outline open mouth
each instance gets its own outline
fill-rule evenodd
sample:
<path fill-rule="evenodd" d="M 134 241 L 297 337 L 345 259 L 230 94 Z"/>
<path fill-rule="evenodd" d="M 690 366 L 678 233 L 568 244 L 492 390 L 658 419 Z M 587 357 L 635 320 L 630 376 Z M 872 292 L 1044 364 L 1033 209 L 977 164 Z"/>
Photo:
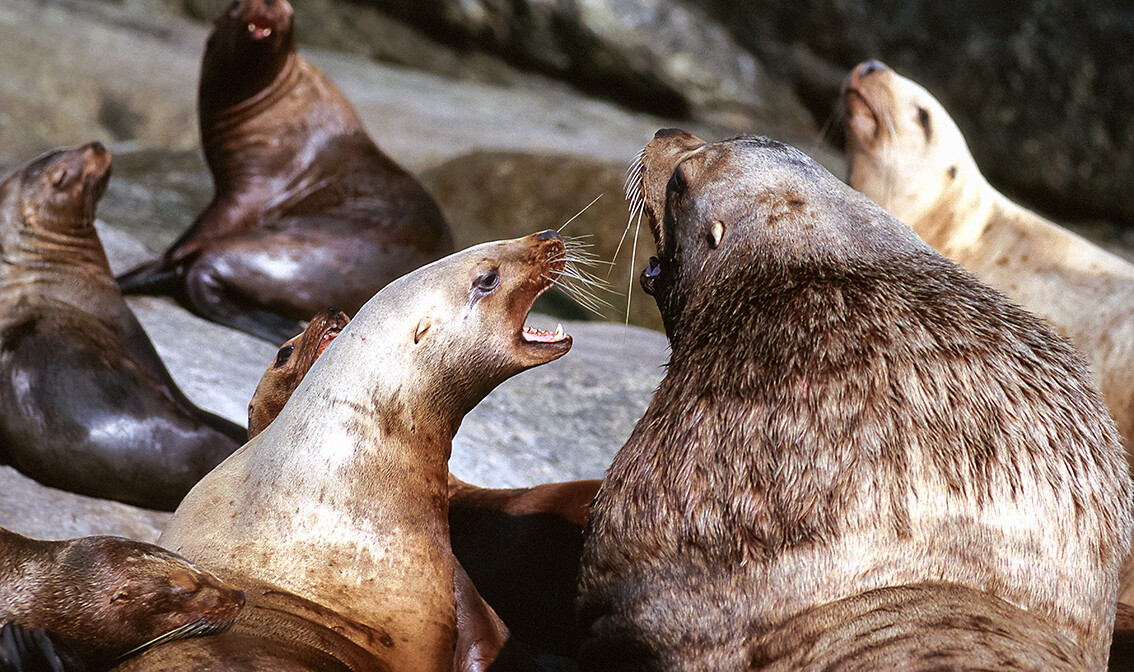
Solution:
<path fill-rule="evenodd" d="M 247 25 L 247 29 L 253 40 L 262 40 L 272 35 L 274 29 L 270 23 L 269 19 L 265 17 L 253 17 Z"/>
<path fill-rule="evenodd" d="M 844 93 L 844 100 L 848 129 L 861 142 L 876 139 L 880 125 L 878 115 L 870 104 L 869 99 L 859 90 L 849 86 Z"/>
<path fill-rule="evenodd" d="M 341 333 L 342 327 L 332 327 L 323 333 L 316 351 L 316 358 L 322 355 L 326 349 L 337 336 Z"/>
<path fill-rule="evenodd" d="M 527 347 L 548 355 L 544 361 L 550 361 L 565 353 L 570 349 L 572 342 L 571 336 L 565 333 L 561 324 L 557 324 L 555 331 L 539 329 L 523 324 L 518 334 L 520 342 Z M 528 309 L 529 317 L 532 306 L 539 297 L 553 286 L 555 282 L 560 276 L 565 265 L 564 255 L 565 249 L 560 245 L 557 250 L 545 264 L 539 273 L 539 279 L 542 285 L 532 297 Z"/>

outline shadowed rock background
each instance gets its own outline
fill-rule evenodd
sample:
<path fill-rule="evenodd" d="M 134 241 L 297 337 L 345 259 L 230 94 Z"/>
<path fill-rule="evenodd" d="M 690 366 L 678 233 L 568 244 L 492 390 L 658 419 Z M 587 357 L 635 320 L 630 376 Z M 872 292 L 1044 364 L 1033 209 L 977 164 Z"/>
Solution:
<path fill-rule="evenodd" d="M 878 57 L 934 92 L 957 119 L 983 171 L 1002 191 L 1129 256 L 1134 244 L 1134 114 L 1134 9 L 1121 3 L 973 2 L 798 0 L 793 2 L 700 0 L 294 0 L 301 54 L 323 69 L 350 97 L 380 147 L 420 177 L 442 207 L 460 246 L 561 226 L 601 195 L 562 232 L 591 242 L 595 254 L 613 266 L 595 268 L 619 293 L 601 293 L 605 322 L 566 322 L 576 348 L 562 360 L 511 379 L 468 416 L 456 440 L 452 465 L 456 475 L 477 484 L 510 487 L 552 480 L 600 476 L 660 381 L 667 350 L 662 334 L 618 323 L 660 328 L 656 308 L 636 285 L 651 248 L 646 232 L 618 247 L 629 219 L 622 193 L 625 168 L 658 127 L 680 126 L 711 140 L 757 132 L 794 144 L 843 176 L 838 96 L 844 74 L 858 61 Z M 213 186 L 200 154 L 195 108 L 198 69 L 209 24 L 230 0 L 0 0 L 0 169 L 5 170 L 52 147 L 101 139 L 114 154 L 113 178 L 98 211 L 103 240 L 118 271 L 165 248 L 208 203 Z M 277 346 L 201 321 L 165 299 L 138 297 L 129 300 L 179 384 L 197 404 L 243 423 L 248 398 Z M 48 538 L 108 531 L 152 540 L 165 516 L 52 491 L 0 466 L 0 524 Z M 538 308 L 567 320 L 595 318 L 565 298 L 549 296 Z"/>

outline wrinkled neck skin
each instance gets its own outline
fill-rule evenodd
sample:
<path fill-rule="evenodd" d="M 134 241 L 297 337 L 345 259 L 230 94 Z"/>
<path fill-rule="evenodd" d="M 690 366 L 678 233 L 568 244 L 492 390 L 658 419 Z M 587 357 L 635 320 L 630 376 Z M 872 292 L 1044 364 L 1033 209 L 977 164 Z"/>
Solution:
<path fill-rule="evenodd" d="M 357 623 L 386 632 L 396 645 L 389 649 L 374 641 L 355 642 L 391 663 L 391 669 L 444 669 L 442 660 L 451 660 L 455 623 L 452 553 L 448 541 L 447 461 L 459 415 L 419 386 L 419 378 L 401 349 L 409 347 L 403 334 L 389 334 L 360 315 L 345 329 L 307 375 L 276 420 L 197 485 L 184 500 L 159 542 L 240 585 L 242 577 L 275 585 L 328 608 Z M 441 652 L 437 661 L 416 652 Z"/>
<path fill-rule="evenodd" d="M 16 305 L 22 301 L 37 301 L 47 298 L 63 302 L 85 311 L 98 311 L 110 296 L 118 297 L 118 292 L 104 250 L 91 223 L 87 222 L 75 228 L 77 234 L 62 234 L 27 225 L 22 221 L 16 221 L 12 214 L 15 208 L 5 208 L 0 225 L 0 295 L 6 305 Z"/>

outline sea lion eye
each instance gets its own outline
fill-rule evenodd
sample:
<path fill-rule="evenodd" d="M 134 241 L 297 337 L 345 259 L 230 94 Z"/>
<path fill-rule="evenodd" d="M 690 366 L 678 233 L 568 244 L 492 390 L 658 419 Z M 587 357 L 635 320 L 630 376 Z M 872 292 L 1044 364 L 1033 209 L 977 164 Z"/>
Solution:
<path fill-rule="evenodd" d="M 66 169 L 62 169 L 54 175 L 52 179 L 52 183 L 53 187 L 58 188 L 62 187 L 68 176 L 68 172 Z"/>
<path fill-rule="evenodd" d="M 673 173 L 667 185 L 667 191 L 676 194 L 680 194 L 685 192 L 687 188 L 687 184 L 682 171 L 679 166 Z"/>
<path fill-rule="evenodd" d="M 275 369 L 280 367 L 287 363 L 294 350 L 294 344 L 286 344 L 278 350 L 276 359 L 274 365 Z"/>
<path fill-rule="evenodd" d="M 917 109 L 918 122 L 922 127 L 926 138 L 929 139 L 932 133 L 931 128 L 931 122 L 929 113 L 927 109 L 919 106 Z"/>
<path fill-rule="evenodd" d="M 474 284 L 474 288 L 479 291 L 486 294 L 491 292 L 496 289 L 499 284 L 499 276 L 497 270 L 491 270 L 478 277 Z"/>

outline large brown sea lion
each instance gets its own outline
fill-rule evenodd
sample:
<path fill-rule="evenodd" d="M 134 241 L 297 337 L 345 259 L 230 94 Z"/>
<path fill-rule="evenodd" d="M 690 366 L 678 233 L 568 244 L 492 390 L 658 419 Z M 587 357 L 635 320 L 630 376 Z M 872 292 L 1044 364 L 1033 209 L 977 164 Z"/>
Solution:
<path fill-rule="evenodd" d="M 228 627 L 245 601 L 242 592 L 175 554 L 154 545 L 118 537 L 99 536 L 57 541 L 35 540 L 0 527 L 0 622 L 47 632 L 49 641 L 38 640 L 39 648 L 59 648 L 61 661 L 70 669 L 106 670 L 125 656 L 153 643 L 219 632 Z"/>
<path fill-rule="evenodd" d="M 577 569 L 588 510 L 601 481 L 596 479 L 537 485 L 529 488 L 489 489 L 467 484 L 449 473 L 449 538 L 453 552 L 479 591 L 517 638 L 549 654 L 575 656 L 581 636 L 574 617 Z M 308 371 L 350 319 L 344 314 L 331 308 L 313 316 L 304 332 L 283 344 L 258 385 L 249 409 L 249 438 L 253 437 L 273 421 Z"/>
<path fill-rule="evenodd" d="M 344 94 L 320 71 L 296 54 L 292 9 L 286 0 L 237 0 L 219 16 L 206 46 L 199 85 L 198 113 L 205 156 L 216 185 L 214 199 L 190 228 L 160 257 L 118 277 L 124 293 L 169 293 L 201 316 L 278 342 L 298 332 L 297 323 L 331 304 L 353 313 L 381 287 L 403 274 L 452 251 L 451 234 L 435 202 L 415 179 L 377 148 Z"/>
<path fill-rule="evenodd" d="M 242 427 L 194 407 L 178 389 L 115 284 L 104 252 L 93 225 L 96 207 L 109 179 L 111 156 L 104 147 L 95 143 L 72 149 L 52 151 L 12 171 L 0 183 L 0 365 L 0 459 L 48 486 L 151 508 L 172 510 L 192 485 L 242 444 L 245 431 Z"/>
<path fill-rule="evenodd" d="M 198 484 L 175 513 L 159 541 L 246 590 L 249 602 L 228 634 L 160 647 L 128 664 L 130 670 L 178 669 L 187 660 L 216 669 L 362 669 L 423 670 L 476 669 L 495 663 L 506 631 L 476 593 L 453 556 L 449 545 L 447 464 L 453 436 L 464 415 L 502 381 L 523 370 L 556 359 L 570 349 L 570 336 L 532 330 L 523 325 L 534 300 L 552 285 L 566 263 L 564 244 L 554 231 L 520 239 L 480 245 L 442 259 L 389 284 L 368 303 L 317 360 L 274 421 Z"/>
<path fill-rule="evenodd" d="M 672 352 L 665 377 L 644 416 L 614 460 L 592 507 L 580 573 L 580 617 L 585 631 L 582 669 L 746 669 L 748 649 L 775 625 L 807 609 L 889 586 L 942 582 L 985 592 L 1032 614 L 1082 650 L 1089 669 L 1105 670 L 1119 571 L 1130 542 L 1133 491 L 1117 433 L 1079 355 L 1045 324 L 934 251 L 906 226 L 793 148 L 756 136 L 709 144 L 681 131 L 663 130 L 644 149 L 628 191 L 647 215 L 658 253 L 641 277 L 663 317 Z"/>
<path fill-rule="evenodd" d="M 848 163 L 847 181 L 914 229 L 929 244 L 1017 302 L 1046 319 L 1086 355 L 1134 466 L 1134 266 L 1009 200 L 990 185 L 981 174 L 958 127 L 938 101 L 922 87 L 874 60 L 858 65 L 848 77 L 844 90 Z"/>

